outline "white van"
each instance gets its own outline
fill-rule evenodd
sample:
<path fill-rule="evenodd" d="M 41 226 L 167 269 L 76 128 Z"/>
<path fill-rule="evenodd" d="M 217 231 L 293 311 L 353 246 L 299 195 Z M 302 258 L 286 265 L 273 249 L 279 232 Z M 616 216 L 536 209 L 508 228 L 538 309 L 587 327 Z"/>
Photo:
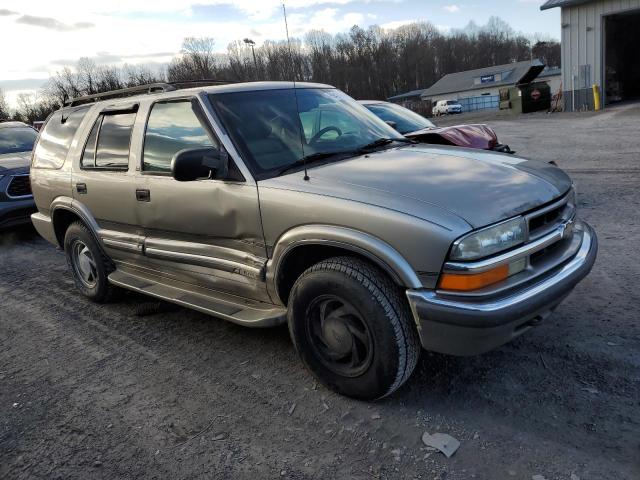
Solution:
<path fill-rule="evenodd" d="M 432 111 L 433 115 L 436 116 L 452 114 L 458 114 L 462 113 L 462 105 L 458 101 L 454 100 L 439 100 L 436 104 Z"/>

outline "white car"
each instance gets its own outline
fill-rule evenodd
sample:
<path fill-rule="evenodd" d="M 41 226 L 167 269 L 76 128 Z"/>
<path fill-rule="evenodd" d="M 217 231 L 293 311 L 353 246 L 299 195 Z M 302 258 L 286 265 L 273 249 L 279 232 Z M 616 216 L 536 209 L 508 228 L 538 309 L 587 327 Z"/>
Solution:
<path fill-rule="evenodd" d="M 433 115 L 436 116 L 452 114 L 458 114 L 462 113 L 462 105 L 458 101 L 452 100 L 439 100 L 436 104 L 432 111 Z"/>

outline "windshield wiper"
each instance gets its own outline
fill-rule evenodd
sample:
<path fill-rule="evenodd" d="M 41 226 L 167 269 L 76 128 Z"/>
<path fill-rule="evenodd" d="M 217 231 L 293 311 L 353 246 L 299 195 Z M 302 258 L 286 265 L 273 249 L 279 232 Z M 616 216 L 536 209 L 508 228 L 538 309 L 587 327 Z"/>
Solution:
<path fill-rule="evenodd" d="M 296 168 L 302 167 L 327 158 L 334 156 L 348 154 L 353 153 L 350 151 L 338 151 L 334 152 L 317 152 L 306 156 L 284 167 L 277 172 L 277 176 L 280 176 Z"/>
<path fill-rule="evenodd" d="M 409 143 L 413 144 L 418 142 L 407 138 L 380 138 L 376 140 L 359 148 L 358 151 L 362 152 L 366 152 L 382 146 L 385 146 L 394 142 Z"/>

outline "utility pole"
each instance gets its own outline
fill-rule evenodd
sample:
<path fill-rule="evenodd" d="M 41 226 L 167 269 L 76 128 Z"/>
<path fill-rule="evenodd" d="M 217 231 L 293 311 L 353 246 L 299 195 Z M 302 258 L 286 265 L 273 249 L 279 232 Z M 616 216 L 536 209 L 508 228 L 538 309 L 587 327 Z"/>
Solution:
<path fill-rule="evenodd" d="M 257 61 L 256 59 L 254 47 L 255 47 L 255 43 L 252 39 L 246 38 L 243 40 L 245 44 L 250 46 L 251 47 L 254 64 L 254 76 L 257 81 L 258 72 Z"/>

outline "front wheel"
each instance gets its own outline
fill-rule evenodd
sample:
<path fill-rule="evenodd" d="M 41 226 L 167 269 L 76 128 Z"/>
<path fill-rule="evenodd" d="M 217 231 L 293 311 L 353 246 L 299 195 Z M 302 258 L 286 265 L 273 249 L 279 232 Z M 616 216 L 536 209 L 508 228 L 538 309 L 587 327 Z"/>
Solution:
<path fill-rule="evenodd" d="M 370 400 L 381 398 L 391 394 L 407 381 L 415 367 L 420 353 L 419 341 L 407 303 L 402 297 L 399 288 L 378 268 L 362 260 L 349 257 L 336 257 L 321 262 L 306 270 L 295 283 L 289 301 L 288 320 L 291 336 L 296 349 L 306 367 L 327 387 L 341 394 L 359 399 Z"/>

